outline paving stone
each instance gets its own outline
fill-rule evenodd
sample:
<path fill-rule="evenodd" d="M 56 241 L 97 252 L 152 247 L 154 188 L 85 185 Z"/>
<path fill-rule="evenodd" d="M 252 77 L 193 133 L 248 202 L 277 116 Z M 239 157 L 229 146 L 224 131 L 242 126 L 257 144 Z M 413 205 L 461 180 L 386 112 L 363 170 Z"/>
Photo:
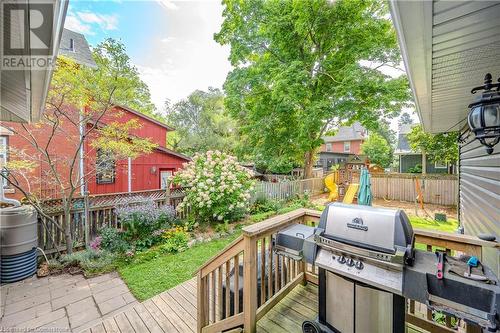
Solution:
<path fill-rule="evenodd" d="M 80 312 L 72 316 L 69 316 L 69 320 L 72 330 L 77 331 L 79 326 L 81 326 L 87 323 L 87 322 L 101 318 L 101 316 L 97 308 L 92 308 L 94 309 L 88 309 L 90 310 Z"/>
<path fill-rule="evenodd" d="M 87 286 L 84 288 L 82 288 L 78 290 L 59 298 L 55 299 L 52 300 L 52 307 L 55 311 L 56 310 L 70 304 L 77 302 L 90 296 L 91 296 L 90 288 Z"/>
<path fill-rule="evenodd" d="M 98 304 L 99 309 L 102 314 L 103 315 L 107 314 L 113 311 L 125 306 L 127 303 L 124 298 L 120 295 Z"/>
<path fill-rule="evenodd" d="M 50 289 L 45 286 L 35 287 L 37 288 L 29 287 L 24 287 L 20 290 L 14 293 L 8 293 L 6 296 L 5 304 L 10 304 L 25 300 L 29 298 L 43 296 L 47 294 L 50 294 Z"/>
<path fill-rule="evenodd" d="M 131 303 L 136 301 L 136 298 L 129 292 L 127 293 L 126 293 L 122 295 L 124 299 L 127 303 Z"/>
<path fill-rule="evenodd" d="M 68 318 L 66 316 L 52 322 L 48 324 L 46 324 L 39 328 L 39 331 L 43 332 L 44 330 L 42 329 L 46 328 L 50 328 L 53 330 L 46 330 L 49 332 L 55 332 L 60 333 L 67 332 L 71 332 L 71 330 Z"/>
<path fill-rule="evenodd" d="M 88 282 L 91 286 L 94 284 L 99 284 L 106 281 L 116 278 L 120 278 L 119 277 L 118 273 L 114 272 L 106 274 L 91 278 L 87 280 Z"/>
<path fill-rule="evenodd" d="M 85 281 L 80 281 L 76 283 L 64 286 L 60 288 L 56 289 L 54 289 L 50 291 L 52 299 L 56 299 L 64 296 L 78 291 L 87 290 L 89 286 L 88 285 L 87 281 L 83 280 Z"/>
<path fill-rule="evenodd" d="M 128 288 L 124 285 L 121 285 L 108 289 L 99 293 L 94 294 L 95 299 L 98 304 L 103 302 L 114 297 L 118 295 L 129 292 Z"/>
<path fill-rule="evenodd" d="M 89 284 L 91 289 L 92 293 L 98 293 L 105 290 L 121 285 L 125 285 L 125 283 L 119 278 L 112 278 L 100 283 L 97 283 Z"/>
<path fill-rule="evenodd" d="M 25 322 L 31 320 L 40 316 L 51 312 L 52 311 L 50 302 L 49 302 L 36 306 L 30 308 L 22 311 L 17 312 L 13 314 L 4 316 L 0 321 L 0 326 L 7 327 L 11 327 L 19 323 Z"/>
<path fill-rule="evenodd" d="M 94 309 L 96 308 L 96 305 L 94 300 L 93 297 L 88 297 L 84 299 L 66 306 L 66 309 L 68 316 L 72 316 L 76 315 L 81 312 Z"/>
<path fill-rule="evenodd" d="M 51 290 L 58 289 L 62 287 L 77 283 L 83 281 L 85 281 L 85 278 L 81 275 L 73 275 L 66 274 L 58 276 L 58 279 L 53 279 L 55 280 L 50 281 L 49 285 L 48 285 Z"/>
<path fill-rule="evenodd" d="M 43 315 L 23 323 L 20 323 L 16 325 L 15 326 L 22 329 L 35 329 L 45 325 L 48 325 L 54 322 L 59 319 L 63 318 L 66 316 L 66 312 L 64 309 L 60 309 Z"/>
<path fill-rule="evenodd" d="M 9 304 L 5 304 L 4 315 L 9 315 L 17 312 L 22 311 L 41 304 L 46 303 L 50 301 L 50 295 L 48 294 L 42 294 L 44 295 L 39 295 L 35 297 L 30 297 L 14 303 Z"/>

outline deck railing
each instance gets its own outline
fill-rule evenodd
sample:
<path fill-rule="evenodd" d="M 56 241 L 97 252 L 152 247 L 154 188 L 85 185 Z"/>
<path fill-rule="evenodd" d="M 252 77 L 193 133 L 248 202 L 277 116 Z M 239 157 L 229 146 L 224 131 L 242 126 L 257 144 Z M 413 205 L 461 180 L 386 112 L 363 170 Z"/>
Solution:
<path fill-rule="evenodd" d="M 274 217 L 256 224 L 245 227 L 242 235 L 204 265 L 198 270 L 198 333 L 219 332 L 242 326 L 246 332 L 255 332 L 258 320 L 290 292 L 297 284 L 308 282 L 318 284 L 317 268 L 308 264 L 278 255 L 274 252 L 272 239 L 277 232 L 293 224 L 317 225 L 321 212 L 305 209 L 299 209 L 292 212 Z M 416 242 L 431 252 L 438 248 L 452 254 L 463 253 L 477 256 L 481 259 L 483 247 L 499 247 L 499 243 L 487 242 L 470 236 L 442 233 L 424 230 L 415 230 Z M 406 322 L 414 327 L 433 332 L 456 332 L 460 330 L 468 332 L 477 332 L 478 328 L 456 320 L 454 327 L 452 318 L 447 316 L 442 324 L 433 319 L 433 313 L 422 304 L 409 300 L 407 304 Z M 225 286 L 232 286 L 233 294 L 227 292 Z M 240 267 L 243 271 L 241 276 Z"/>

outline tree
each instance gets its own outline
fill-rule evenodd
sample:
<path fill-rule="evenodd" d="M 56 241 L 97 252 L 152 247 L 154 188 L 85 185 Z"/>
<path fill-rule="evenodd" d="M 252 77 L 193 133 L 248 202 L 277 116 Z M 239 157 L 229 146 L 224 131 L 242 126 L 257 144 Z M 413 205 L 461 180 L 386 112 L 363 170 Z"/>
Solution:
<path fill-rule="evenodd" d="M 386 139 L 380 135 L 376 133 L 372 133 L 369 137 L 361 146 L 362 154 L 366 155 L 370 161 L 370 163 L 373 163 L 385 168 L 391 164 L 393 158 L 392 153 L 392 149 Z"/>
<path fill-rule="evenodd" d="M 402 125 L 410 125 L 414 123 L 414 122 L 409 113 L 405 112 L 403 113 L 402 113 L 399 119 L 398 124 L 400 128 L 401 126 Z"/>
<path fill-rule="evenodd" d="M 424 131 L 423 126 L 415 126 L 407 136 L 411 149 L 415 152 L 420 152 L 424 156 L 428 156 L 433 161 L 441 162 L 449 164 L 453 164 L 457 163 L 459 157 L 458 142 L 459 132 L 432 134 Z"/>
<path fill-rule="evenodd" d="M 151 152 L 155 145 L 148 139 L 136 138 L 129 133 L 140 126 L 136 121 L 120 122 L 120 114 L 108 112 L 117 104 L 133 106 L 144 112 L 151 112 L 148 88 L 140 79 L 137 69 L 132 66 L 122 43 L 109 39 L 101 43 L 94 49 L 93 56 L 97 65 L 95 69 L 78 65 L 69 58 L 59 57 L 51 83 L 43 118 L 39 123 L 31 125 L 12 125 L 10 129 L 25 140 L 27 149 L 11 151 L 9 164 L 7 166 L 9 182 L 25 196 L 25 200 L 36 208 L 39 214 L 55 225 L 59 232 L 64 232 L 67 252 L 72 253 L 73 242 L 71 232 L 71 211 L 74 199 L 89 176 L 94 174 L 119 159 L 132 158 Z M 38 179 L 46 186 L 50 186 L 61 200 L 65 218 L 63 222 L 54 220 L 46 213 L 42 194 L 34 190 L 34 179 Z M 100 158 L 88 164 L 92 166 L 82 171 L 79 164 L 81 158 L 92 158 L 99 152 Z M 37 168 L 43 175 L 32 175 Z M 90 142 L 90 149 L 84 148 L 86 142 Z M 65 152 L 61 153 L 60 147 L 64 147 Z"/>
<path fill-rule="evenodd" d="M 387 4 L 382 1 L 334 1 L 319 0 L 309 1 L 273 0 L 267 1 L 253 0 L 249 1 L 225 0 L 224 19 L 220 32 L 215 35 L 215 40 L 223 45 L 231 45 L 230 60 L 235 69 L 227 77 L 224 87 L 227 96 L 225 103 L 229 111 L 238 121 L 247 140 L 246 144 L 253 149 L 253 155 L 274 165 L 291 167 L 298 162 L 304 166 L 305 178 L 311 177 L 315 155 L 322 142 L 321 137 L 329 128 L 351 123 L 357 120 L 369 129 L 377 129 L 380 118 L 384 116 L 395 117 L 411 98 L 406 77 L 391 78 L 379 70 L 385 66 L 397 66 L 400 61 L 398 45 L 392 24 L 388 18 Z"/>
<path fill-rule="evenodd" d="M 177 103 L 172 105 L 167 101 L 165 108 L 167 122 L 173 126 L 176 130 L 169 140 L 169 145 L 174 149 L 189 155 L 193 155 L 198 152 L 201 153 L 211 150 L 218 150 L 233 153 L 237 141 L 235 138 L 237 133 L 235 121 L 226 113 L 224 106 L 224 94 L 219 89 L 209 88 L 207 93 L 198 89 L 192 93 L 185 99 Z"/>

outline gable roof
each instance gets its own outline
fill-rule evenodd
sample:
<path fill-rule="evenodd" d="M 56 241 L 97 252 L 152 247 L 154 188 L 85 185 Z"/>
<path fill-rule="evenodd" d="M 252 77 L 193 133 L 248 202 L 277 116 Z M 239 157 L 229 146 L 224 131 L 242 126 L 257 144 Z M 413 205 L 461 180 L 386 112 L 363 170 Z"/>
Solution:
<path fill-rule="evenodd" d="M 93 68 L 97 68 L 97 65 L 94 60 L 88 43 L 84 35 L 67 29 L 64 29 L 63 31 L 59 49 L 59 55 L 63 55 L 72 59 L 77 63 L 83 65 Z"/>
<path fill-rule="evenodd" d="M 400 126 L 398 136 L 398 142 L 397 147 L 395 151 L 396 154 L 414 154 L 415 152 L 411 149 L 407 136 L 407 134 L 411 132 L 412 128 L 418 125 L 419 124 L 404 124 Z"/>
<path fill-rule="evenodd" d="M 175 128 L 172 127 L 164 123 L 149 116 L 145 114 L 130 108 L 126 106 L 120 105 L 115 105 L 115 106 L 124 110 L 140 117 L 156 124 L 168 130 L 169 131 L 175 131 Z"/>
<path fill-rule="evenodd" d="M 340 127 L 336 135 L 332 136 L 323 136 L 322 138 L 325 143 L 330 142 L 348 141 L 357 140 L 362 140 L 366 138 L 366 130 L 359 122 L 355 122 L 350 126 L 344 126 Z"/>
<path fill-rule="evenodd" d="M 186 155 L 176 152 L 170 149 L 163 147 L 159 146 L 155 148 L 157 150 L 165 153 L 170 154 L 185 160 L 187 161 L 191 161 L 191 158 Z"/>

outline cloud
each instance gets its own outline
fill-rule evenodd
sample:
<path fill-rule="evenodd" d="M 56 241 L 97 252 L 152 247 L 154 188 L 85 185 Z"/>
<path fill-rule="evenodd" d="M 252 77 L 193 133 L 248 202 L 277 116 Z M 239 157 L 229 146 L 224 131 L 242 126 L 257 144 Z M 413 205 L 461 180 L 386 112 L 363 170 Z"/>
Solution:
<path fill-rule="evenodd" d="M 65 28 L 66 28 L 73 31 L 87 35 L 92 35 L 95 34 L 91 31 L 92 27 L 89 25 L 84 23 L 79 19 L 75 16 L 71 15 L 68 15 L 65 20 Z"/>
<path fill-rule="evenodd" d="M 157 0 L 158 3 L 163 7 L 168 10 L 177 10 L 179 7 L 171 0 Z"/>
<path fill-rule="evenodd" d="M 76 12 L 77 16 L 86 23 L 93 24 L 97 24 L 101 29 L 106 30 L 116 30 L 118 27 L 118 19 L 117 15 L 112 15 L 100 14 L 89 12 Z"/>

